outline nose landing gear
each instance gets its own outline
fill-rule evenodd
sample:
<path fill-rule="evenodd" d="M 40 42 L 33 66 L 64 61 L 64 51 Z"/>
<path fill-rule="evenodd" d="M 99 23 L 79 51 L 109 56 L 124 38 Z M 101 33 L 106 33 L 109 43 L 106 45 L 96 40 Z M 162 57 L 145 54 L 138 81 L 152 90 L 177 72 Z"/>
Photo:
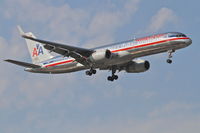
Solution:
<path fill-rule="evenodd" d="M 171 64 L 172 62 L 171 58 L 173 57 L 172 54 L 172 53 L 176 51 L 174 50 L 169 50 L 168 53 L 169 54 L 168 57 L 167 61 L 166 59 L 167 63 Z"/>

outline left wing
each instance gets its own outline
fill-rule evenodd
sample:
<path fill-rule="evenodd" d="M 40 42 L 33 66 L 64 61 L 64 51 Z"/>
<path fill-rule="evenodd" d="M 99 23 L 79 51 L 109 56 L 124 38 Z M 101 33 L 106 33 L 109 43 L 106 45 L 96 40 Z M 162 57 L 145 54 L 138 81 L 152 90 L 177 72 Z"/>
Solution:
<path fill-rule="evenodd" d="M 34 38 L 33 37 L 22 34 L 22 37 L 38 42 L 42 43 L 46 49 L 62 55 L 65 56 L 69 56 L 73 58 L 78 62 L 86 66 L 91 64 L 87 61 L 87 57 L 88 57 L 95 51 L 88 49 L 87 49 L 71 46 L 58 43 L 54 42 L 47 41 Z"/>

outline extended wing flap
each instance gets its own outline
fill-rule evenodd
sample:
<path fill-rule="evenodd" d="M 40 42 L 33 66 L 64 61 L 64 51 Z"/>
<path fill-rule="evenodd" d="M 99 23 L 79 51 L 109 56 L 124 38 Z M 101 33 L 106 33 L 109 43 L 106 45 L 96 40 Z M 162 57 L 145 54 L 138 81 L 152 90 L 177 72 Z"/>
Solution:
<path fill-rule="evenodd" d="M 83 56 L 76 52 L 72 51 L 72 52 L 64 48 L 60 48 L 51 46 L 49 45 L 45 45 L 44 48 L 45 48 L 56 53 L 60 54 L 64 56 L 69 56 L 75 59 L 76 59 L 76 61 L 86 66 L 90 65 L 89 64 L 87 61 L 87 59 Z"/>
<path fill-rule="evenodd" d="M 49 52 L 54 52 L 60 54 L 64 56 L 68 56 L 67 53 L 69 53 L 69 50 L 63 48 L 52 46 L 54 45 L 47 45 L 49 44 L 46 45 L 45 43 L 44 48 L 46 49 L 51 51 Z"/>
<path fill-rule="evenodd" d="M 39 68 L 42 66 L 37 65 L 24 62 L 13 60 L 7 59 L 9 60 L 5 60 L 3 61 L 7 61 L 7 62 L 15 64 L 21 66 L 29 68 Z"/>

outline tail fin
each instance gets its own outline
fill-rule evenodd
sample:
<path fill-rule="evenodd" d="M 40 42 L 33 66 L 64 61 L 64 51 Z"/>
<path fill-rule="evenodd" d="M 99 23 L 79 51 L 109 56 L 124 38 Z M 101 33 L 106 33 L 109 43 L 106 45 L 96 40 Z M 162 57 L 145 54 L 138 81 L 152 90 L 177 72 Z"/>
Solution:
<path fill-rule="evenodd" d="M 37 42 L 27 39 L 25 39 L 26 43 L 27 43 L 28 49 L 32 59 L 33 64 L 39 64 L 39 63 L 47 60 L 53 58 L 53 57 L 49 52 L 49 51 L 44 48 L 43 45 Z M 37 38 L 32 34 L 34 33 L 28 32 L 29 33 L 24 33 L 21 27 L 19 26 L 18 25 L 18 29 L 21 35 L 32 36 L 30 37 Z"/>

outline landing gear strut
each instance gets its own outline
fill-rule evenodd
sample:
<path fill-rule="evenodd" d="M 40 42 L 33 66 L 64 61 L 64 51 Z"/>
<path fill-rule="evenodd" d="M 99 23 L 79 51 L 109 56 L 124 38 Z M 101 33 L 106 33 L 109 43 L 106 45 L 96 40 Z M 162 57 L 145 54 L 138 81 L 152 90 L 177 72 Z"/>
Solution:
<path fill-rule="evenodd" d="M 172 53 L 176 51 L 174 50 L 169 50 L 168 53 L 169 54 L 168 57 L 167 61 L 166 59 L 167 63 L 171 64 L 172 62 L 171 58 L 173 57 L 172 54 Z"/>
<path fill-rule="evenodd" d="M 86 71 L 86 75 L 91 76 L 92 74 L 96 74 L 96 70 L 92 68 L 90 70 Z"/>
<path fill-rule="evenodd" d="M 109 81 L 113 81 L 118 79 L 118 77 L 119 76 L 115 75 L 116 71 L 116 68 L 113 67 L 112 70 L 112 76 L 108 76 L 107 79 Z"/>

